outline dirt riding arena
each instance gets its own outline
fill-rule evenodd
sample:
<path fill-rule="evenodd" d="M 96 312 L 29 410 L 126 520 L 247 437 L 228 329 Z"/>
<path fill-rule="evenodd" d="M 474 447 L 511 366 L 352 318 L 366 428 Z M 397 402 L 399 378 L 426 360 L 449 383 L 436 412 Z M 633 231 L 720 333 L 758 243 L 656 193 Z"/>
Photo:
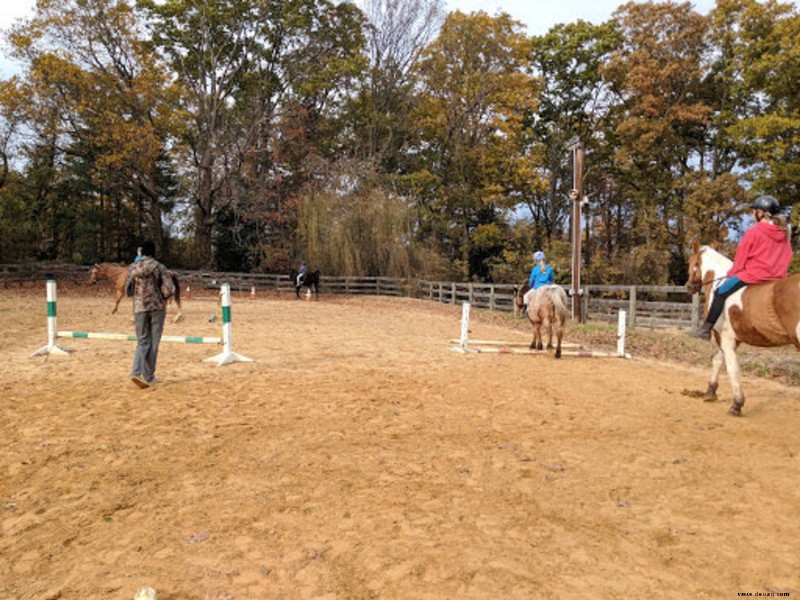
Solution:
<path fill-rule="evenodd" d="M 640 360 L 456 354 L 448 349 L 448 340 L 459 335 L 460 308 L 406 299 L 323 296 L 319 302 L 296 301 L 289 295 L 256 298 L 233 294 L 234 350 L 256 361 L 219 367 L 202 360 L 220 351 L 214 346 L 162 343 L 156 387 L 141 391 L 128 380 L 133 342 L 65 339 L 59 343 L 76 351 L 68 357 L 30 358 L 46 341 L 44 284 L 36 288 L 0 290 L 0 599 L 132 599 L 141 587 L 154 587 L 160 600 L 323 599 L 732 598 L 742 593 L 800 596 L 800 390 L 763 380 L 743 378 L 746 402 L 742 419 L 727 416 L 731 388 L 723 376 L 720 403 L 706 403 L 683 395 L 686 389 L 704 389 L 709 370 Z M 113 317 L 110 290 L 58 289 L 59 329 L 107 332 L 130 332 L 130 301 Z M 165 335 L 219 336 L 214 296 L 185 301 L 183 323 L 167 323 Z M 521 332 L 473 310 L 471 338 L 520 339 Z"/>

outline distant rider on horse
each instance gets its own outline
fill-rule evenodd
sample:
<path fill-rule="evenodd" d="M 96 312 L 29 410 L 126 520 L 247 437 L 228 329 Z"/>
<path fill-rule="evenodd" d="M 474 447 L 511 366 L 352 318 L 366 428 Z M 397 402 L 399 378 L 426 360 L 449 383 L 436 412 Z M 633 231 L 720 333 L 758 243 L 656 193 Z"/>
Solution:
<path fill-rule="evenodd" d="M 296 286 L 300 286 L 304 282 L 305 278 L 308 273 L 308 268 L 304 260 L 300 267 L 297 275 Z"/>
<path fill-rule="evenodd" d="M 539 250 L 533 254 L 533 259 L 536 263 L 532 269 L 529 278 L 529 290 L 525 295 L 523 301 L 526 306 L 529 306 L 535 294 L 536 290 L 544 286 L 551 285 L 554 283 L 554 273 L 551 267 L 546 264 L 546 258 L 543 251 Z"/>
<path fill-rule="evenodd" d="M 554 283 L 554 274 L 552 268 L 546 264 L 546 260 L 544 252 L 540 250 L 533 253 L 533 259 L 536 263 L 534 267 L 532 268 L 529 279 L 529 287 L 534 290 L 545 285 L 550 285 Z"/>

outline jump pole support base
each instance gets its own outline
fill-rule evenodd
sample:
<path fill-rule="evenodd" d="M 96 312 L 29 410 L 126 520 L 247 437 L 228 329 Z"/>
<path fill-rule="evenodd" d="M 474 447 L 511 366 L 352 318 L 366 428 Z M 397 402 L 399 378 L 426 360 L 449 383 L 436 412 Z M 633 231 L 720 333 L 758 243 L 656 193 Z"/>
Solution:
<path fill-rule="evenodd" d="M 56 341 L 57 337 L 57 322 L 56 281 L 51 279 L 46 282 L 47 306 L 47 317 L 48 343 L 44 346 L 32 353 L 31 357 L 46 355 L 69 355 L 73 350 L 58 345 Z"/>
<path fill-rule="evenodd" d="M 29 356 L 33 357 L 45 355 L 70 355 L 74 350 L 65 348 L 57 344 L 50 345 L 48 344 L 37 350 Z"/>

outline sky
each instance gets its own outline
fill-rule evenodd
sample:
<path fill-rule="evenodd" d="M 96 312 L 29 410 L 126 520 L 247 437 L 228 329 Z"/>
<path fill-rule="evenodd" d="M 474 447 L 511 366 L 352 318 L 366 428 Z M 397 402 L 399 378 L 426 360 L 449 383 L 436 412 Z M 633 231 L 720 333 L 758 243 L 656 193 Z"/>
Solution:
<path fill-rule="evenodd" d="M 521 22 L 526 26 L 528 35 L 542 35 L 555 25 L 562 23 L 570 23 L 582 20 L 597 24 L 607 21 L 618 7 L 626 3 L 626 0 L 445 0 L 448 11 L 459 10 L 466 13 L 482 10 L 490 15 L 495 15 L 501 12 L 507 13 L 513 18 Z M 691 3 L 699 13 L 708 14 L 715 6 L 717 0 L 692 0 Z"/>

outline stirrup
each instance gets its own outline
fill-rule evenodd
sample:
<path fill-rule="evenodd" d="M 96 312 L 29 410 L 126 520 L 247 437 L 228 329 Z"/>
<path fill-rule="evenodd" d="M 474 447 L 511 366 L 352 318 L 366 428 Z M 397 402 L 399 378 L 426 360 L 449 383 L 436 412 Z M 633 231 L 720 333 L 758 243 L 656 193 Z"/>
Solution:
<path fill-rule="evenodd" d="M 704 323 L 694 330 L 689 332 L 688 335 L 691 337 L 703 339 L 710 340 L 711 336 L 711 332 L 714 326 L 708 323 Z"/>

